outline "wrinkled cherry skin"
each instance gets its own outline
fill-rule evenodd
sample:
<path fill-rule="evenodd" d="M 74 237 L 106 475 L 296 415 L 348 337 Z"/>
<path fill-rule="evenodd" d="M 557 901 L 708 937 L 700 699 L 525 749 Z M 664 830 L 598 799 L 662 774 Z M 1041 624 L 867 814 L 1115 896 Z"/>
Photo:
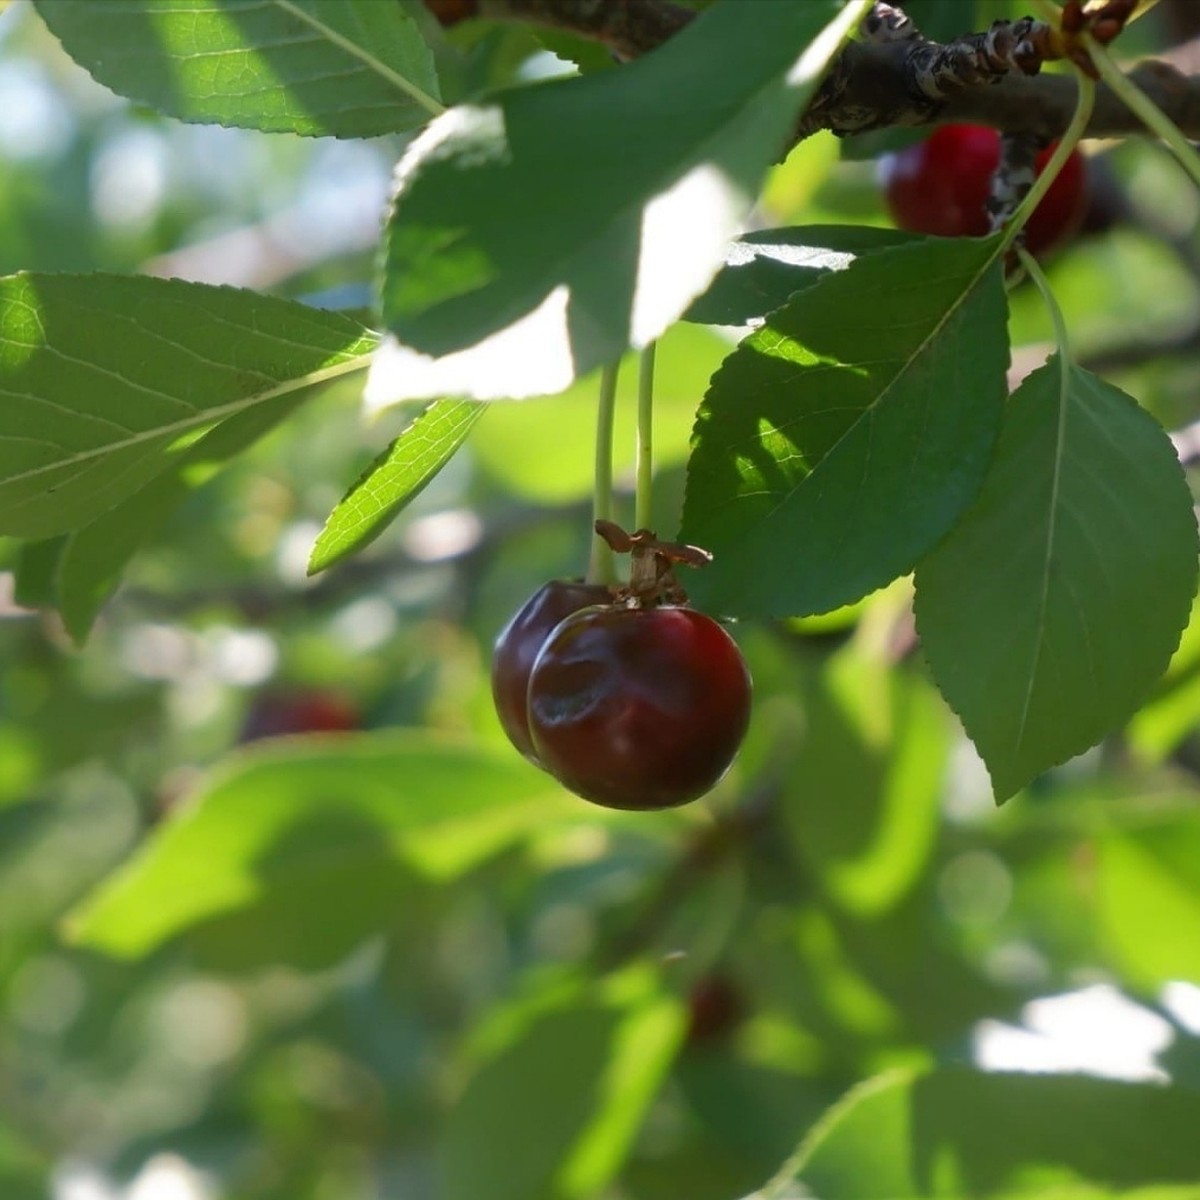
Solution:
<path fill-rule="evenodd" d="M 612 808 L 644 810 L 671 807 L 699 798 L 719 781 L 734 759 L 749 723 L 751 680 L 737 644 L 717 622 L 689 608 L 667 607 L 636 609 L 610 606 L 584 609 L 560 623 L 541 649 L 529 680 L 528 715 L 533 744 L 541 764 L 571 790 L 589 800 Z"/>
<path fill-rule="evenodd" d="M 495 707 L 502 726 L 514 746 L 529 760 L 540 765 L 531 740 L 527 715 L 527 694 L 530 672 L 546 638 L 564 618 L 585 607 L 608 603 L 612 597 L 607 586 L 574 580 L 549 582 L 539 589 L 511 619 L 496 640 L 492 663 L 492 688 Z"/>
<path fill-rule="evenodd" d="M 880 170 L 891 215 L 899 228 L 912 232 L 948 236 L 984 236 L 990 231 L 986 206 L 991 179 L 1000 159 L 1000 133 L 984 126 L 948 125 L 937 128 L 930 137 L 881 160 Z M 1086 164 L 1079 152 L 1073 152 L 1025 227 L 1026 247 L 1035 255 L 1044 254 L 1062 244 L 1079 229 L 1087 208 Z M 1034 165 L 1040 175 L 1055 147 L 1050 146 L 1039 153 Z"/>

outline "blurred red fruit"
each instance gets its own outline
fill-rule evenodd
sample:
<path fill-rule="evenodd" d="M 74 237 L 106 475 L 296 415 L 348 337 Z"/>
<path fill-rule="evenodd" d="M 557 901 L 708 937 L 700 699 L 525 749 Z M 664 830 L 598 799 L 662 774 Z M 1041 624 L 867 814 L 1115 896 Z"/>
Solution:
<path fill-rule="evenodd" d="M 882 159 L 879 167 L 889 208 L 897 227 L 913 232 L 945 236 L 984 236 L 990 231 L 986 205 L 992 176 L 1000 159 L 1000 135 L 995 129 L 969 125 L 948 125 L 937 128 L 929 138 Z M 1078 231 L 1087 209 L 1086 166 L 1078 151 L 1072 153 L 1025 227 L 1026 246 L 1034 255 L 1045 254 L 1063 243 Z M 1053 152 L 1053 144 L 1042 151 L 1035 161 L 1039 175 Z"/>
<path fill-rule="evenodd" d="M 361 728 L 361 716 L 357 708 L 345 697 L 336 693 L 311 691 L 291 693 L 265 693 L 256 698 L 243 726 L 241 741 L 246 742 L 272 737 L 307 733 L 352 731 Z"/>

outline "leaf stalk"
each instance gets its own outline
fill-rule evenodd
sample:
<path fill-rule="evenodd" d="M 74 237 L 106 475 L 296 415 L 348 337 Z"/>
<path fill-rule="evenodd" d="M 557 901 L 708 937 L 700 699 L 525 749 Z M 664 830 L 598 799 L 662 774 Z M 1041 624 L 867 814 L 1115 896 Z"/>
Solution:
<path fill-rule="evenodd" d="M 639 364 L 637 413 L 636 488 L 635 505 L 635 529 L 653 529 L 653 395 L 656 343 L 650 343 L 641 353 Z"/>
<path fill-rule="evenodd" d="M 601 370 L 597 411 L 593 503 L 593 529 L 597 521 L 612 523 L 614 512 L 612 454 L 613 452 L 613 430 L 619 365 L 613 362 Z M 593 533 L 590 558 L 586 578 L 587 582 L 614 585 L 617 581 L 615 559 L 611 548 L 603 538 Z"/>

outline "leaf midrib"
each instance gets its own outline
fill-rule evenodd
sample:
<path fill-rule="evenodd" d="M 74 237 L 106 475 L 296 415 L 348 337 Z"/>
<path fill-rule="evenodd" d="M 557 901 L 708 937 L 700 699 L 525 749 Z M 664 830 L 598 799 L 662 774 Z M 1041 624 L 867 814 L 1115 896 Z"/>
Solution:
<path fill-rule="evenodd" d="M 440 116 L 445 110 L 444 106 L 417 85 L 396 72 L 365 49 L 342 35 L 325 23 L 297 6 L 292 0 L 269 0 L 277 7 L 321 34 L 347 54 L 357 59 L 371 70 L 403 93 L 432 116 Z"/>
<path fill-rule="evenodd" d="M 1049 600 L 1050 577 L 1058 523 L 1058 500 L 1061 483 L 1069 399 L 1070 365 L 1064 364 L 1058 378 L 1058 409 L 1050 496 L 1047 508 L 1047 526 L 1045 550 L 1043 557 L 1032 660 L 1014 748 L 1014 752 L 1019 752 L 1025 737 L 1045 641 L 1046 614 Z"/>
<path fill-rule="evenodd" d="M 290 392 L 317 385 L 368 368 L 373 351 L 285 381 L 276 386 L 213 408 L 195 411 L 187 418 L 134 433 L 127 437 L 83 450 L 61 459 L 24 471 L 8 475 L 0 483 L 0 491 L 14 484 L 25 483 L 38 477 L 122 451 L 140 444 L 187 432 L 200 426 L 209 425 Z"/>
<path fill-rule="evenodd" d="M 974 293 L 995 263 L 1000 251 L 998 243 L 995 252 L 984 259 L 979 269 L 968 281 L 953 304 L 945 311 L 918 345 L 901 363 L 880 392 L 845 429 L 808 473 L 789 489 L 765 515 L 764 519 L 772 518 L 791 501 L 798 491 L 820 472 L 823 465 L 834 457 L 839 448 L 859 427 L 864 420 L 869 420 L 877 408 L 886 401 L 898 384 L 926 352 L 933 341 L 941 334 L 945 327 Z M 853 271 L 851 267 L 830 277 L 839 279 Z M 909 253 L 921 247 L 898 247 L 901 252 Z M 844 364 L 857 367 L 862 363 Z"/>

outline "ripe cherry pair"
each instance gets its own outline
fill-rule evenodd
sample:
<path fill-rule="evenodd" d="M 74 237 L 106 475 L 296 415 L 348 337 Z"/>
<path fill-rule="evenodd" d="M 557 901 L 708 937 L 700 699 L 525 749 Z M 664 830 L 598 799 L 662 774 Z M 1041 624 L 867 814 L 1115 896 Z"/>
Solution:
<path fill-rule="evenodd" d="M 576 581 L 553 581 L 543 586 L 515 615 L 497 639 L 491 680 L 498 716 L 512 743 L 529 759 L 579 795 L 603 806 L 624 809 L 659 809 L 683 804 L 709 791 L 725 773 L 736 754 L 748 725 L 751 689 L 749 674 L 736 643 L 715 620 L 684 605 L 629 594 L 629 590 Z"/>

